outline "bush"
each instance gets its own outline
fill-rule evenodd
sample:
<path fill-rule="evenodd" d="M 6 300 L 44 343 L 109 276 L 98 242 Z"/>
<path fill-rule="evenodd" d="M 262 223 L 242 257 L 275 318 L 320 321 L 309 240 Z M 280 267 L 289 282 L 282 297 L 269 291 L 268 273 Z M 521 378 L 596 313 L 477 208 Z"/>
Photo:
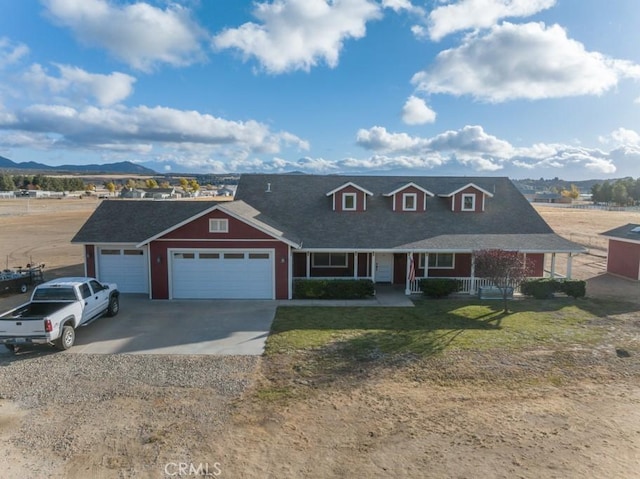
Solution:
<path fill-rule="evenodd" d="M 293 299 L 364 299 L 374 295 L 374 286 L 372 281 L 367 279 L 356 280 L 354 279 L 295 279 L 293 285 Z"/>
<path fill-rule="evenodd" d="M 447 296 L 452 293 L 460 291 L 461 287 L 461 283 L 459 280 L 446 278 L 425 278 L 420 280 L 420 287 L 425 296 L 433 298 L 442 298 Z"/>
<path fill-rule="evenodd" d="M 545 278 L 543 279 L 527 280 L 521 284 L 521 293 L 528 296 L 532 296 L 537 299 L 547 299 L 552 298 L 555 292 L 560 290 L 560 285 L 558 281 L 554 279 Z"/>
<path fill-rule="evenodd" d="M 585 297 L 586 293 L 586 282 L 582 280 L 565 280 L 560 283 L 560 291 L 564 293 L 568 296 L 575 298 L 581 298 Z"/>

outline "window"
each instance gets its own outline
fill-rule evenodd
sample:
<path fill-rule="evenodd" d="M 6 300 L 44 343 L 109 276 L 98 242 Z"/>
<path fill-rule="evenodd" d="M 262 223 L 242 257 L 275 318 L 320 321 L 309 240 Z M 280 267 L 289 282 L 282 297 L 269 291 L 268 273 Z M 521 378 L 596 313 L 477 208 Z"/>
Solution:
<path fill-rule="evenodd" d="M 193 253 L 174 253 L 174 258 L 179 259 L 195 259 L 195 254 Z"/>
<path fill-rule="evenodd" d="M 416 202 L 417 204 L 417 195 L 414 193 L 407 193 L 403 194 L 403 210 L 406 211 L 416 211 L 417 207 Z"/>
<path fill-rule="evenodd" d="M 83 299 L 86 299 L 90 297 L 91 295 L 92 294 L 90 289 L 88 283 L 83 283 L 80 287 L 80 292 Z"/>
<path fill-rule="evenodd" d="M 124 251 L 124 255 L 131 255 L 129 256 L 138 255 L 142 255 L 145 253 L 141 250 L 131 250 L 125 249 Z"/>
<path fill-rule="evenodd" d="M 474 211 L 475 209 L 475 201 L 476 195 L 474 194 L 463 194 L 462 197 L 462 210 L 465 211 Z"/>
<path fill-rule="evenodd" d="M 224 255 L 224 259 L 244 259 L 244 253 L 225 253 Z"/>
<path fill-rule="evenodd" d="M 454 265 L 454 253 L 433 253 L 428 255 L 429 260 L 428 261 L 429 268 L 453 269 Z M 421 258 L 421 266 L 425 265 L 424 264 L 424 260 L 425 259 Z"/>
<path fill-rule="evenodd" d="M 312 258 L 312 263 L 313 267 L 327 268 L 334 267 L 347 268 L 347 253 L 313 253 Z"/>
<path fill-rule="evenodd" d="M 89 282 L 94 293 L 96 293 L 105 289 L 100 283 L 94 280 L 93 280 Z"/>
<path fill-rule="evenodd" d="M 269 259 L 270 257 L 269 253 L 249 253 L 249 259 Z"/>
<path fill-rule="evenodd" d="M 219 259 L 220 255 L 219 253 L 200 253 L 199 256 L 200 259 Z"/>
<path fill-rule="evenodd" d="M 209 219 L 209 233 L 228 233 L 228 219 Z"/>
<path fill-rule="evenodd" d="M 119 255 L 121 254 L 121 250 L 117 249 L 102 249 L 101 252 L 102 255 Z"/>
<path fill-rule="evenodd" d="M 342 209 L 345 211 L 351 211 L 356 210 L 356 193 L 344 193 L 342 196 L 342 203 L 343 201 Z"/>

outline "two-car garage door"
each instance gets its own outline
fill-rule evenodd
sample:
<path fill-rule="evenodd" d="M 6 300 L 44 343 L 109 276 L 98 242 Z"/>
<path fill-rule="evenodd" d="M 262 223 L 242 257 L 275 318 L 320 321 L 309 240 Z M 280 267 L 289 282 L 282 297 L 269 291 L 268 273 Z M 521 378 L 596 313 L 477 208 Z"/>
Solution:
<path fill-rule="evenodd" d="M 272 251 L 266 250 L 230 250 L 191 250 L 169 251 L 170 261 L 171 297 L 175 299 L 274 299 L 274 256 Z"/>

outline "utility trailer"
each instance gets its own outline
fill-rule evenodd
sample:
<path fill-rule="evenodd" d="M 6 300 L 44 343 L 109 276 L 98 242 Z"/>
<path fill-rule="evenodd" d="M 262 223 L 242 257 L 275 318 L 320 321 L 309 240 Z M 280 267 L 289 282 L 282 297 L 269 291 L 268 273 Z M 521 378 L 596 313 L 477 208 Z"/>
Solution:
<path fill-rule="evenodd" d="M 28 264 L 26 268 L 19 267 L 14 269 L 7 269 L 0 271 L 0 294 L 9 293 L 26 293 L 29 289 L 30 286 L 35 286 L 44 282 L 44 275 L 43 271 L 45 264 L 35 265 Z"/>

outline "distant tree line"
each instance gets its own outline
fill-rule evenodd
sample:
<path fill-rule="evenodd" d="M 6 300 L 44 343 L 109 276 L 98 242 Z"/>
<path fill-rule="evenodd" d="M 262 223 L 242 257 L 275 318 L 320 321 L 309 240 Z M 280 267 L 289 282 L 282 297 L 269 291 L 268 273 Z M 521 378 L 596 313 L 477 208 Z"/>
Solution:
<path fill-rule="evenodd" d="M 602 183 L 593 185 L 591 189 L 592 201 L 596 203 L 616 204 L 622 206 L 640 205 L 640 177 L 635 180 L 630 177 L 620 179 L 612 182 L 606 181 Z"/>
<path fill-rule="evenodd" d="M 30 186 L 39 190 L 60 192 L 67 191 L 85 191 L 85 185 L 81 178 L 68 177 L 70 178 L 55 177 L 51 177 L 39 174 L 37 175 L 10 175 L 3 172 L 0 176 L 0 191 L 13 191 L 21 189 L 28 189 Z"/>

